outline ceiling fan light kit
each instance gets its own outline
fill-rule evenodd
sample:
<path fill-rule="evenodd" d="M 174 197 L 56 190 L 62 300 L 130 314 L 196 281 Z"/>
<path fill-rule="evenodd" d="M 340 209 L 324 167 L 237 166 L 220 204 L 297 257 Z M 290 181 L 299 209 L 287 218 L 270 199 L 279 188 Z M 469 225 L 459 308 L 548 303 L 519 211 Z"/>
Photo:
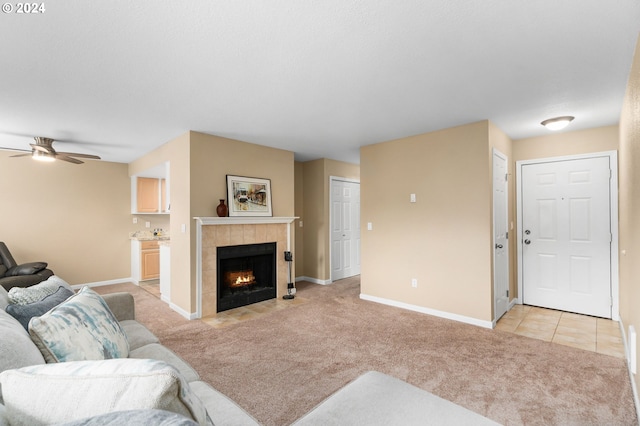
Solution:
<path fill-rule="evenodd" d="M 55 157 L 49 153 L 41 151 L 35 150 L 34 149 L 31 155 L 34 160 L 36 160 L 46 162 L 51 162 L 55 161 Z"/>
<path fill-rule="evenodd" d="M 574 120 L 575 117 L 571 116 L 561 116 L 558 117 L 547 119 L 541 122 L 541 125 L 545 126 L 548 129 L 554 131 L 562 129 L 566 127 L 570 122 Z"/>
<path fill-rule="evenodd" d="M 32 148 L 31 153 L 15 155 L 11 157 L 19 157 L 30 156 L 34 159 L 39 161 L 52 162 L 56 160 L 60 160 L 76 164 L 83 164 L 83 161 L 77 159 L 76 157 L 100 160 L 99 156 L 87 154 L 64 152 L 58 152 L 52 147 L 54 139 L 43 137 L 34 137 L 36 143 L 29 144 Z"/>

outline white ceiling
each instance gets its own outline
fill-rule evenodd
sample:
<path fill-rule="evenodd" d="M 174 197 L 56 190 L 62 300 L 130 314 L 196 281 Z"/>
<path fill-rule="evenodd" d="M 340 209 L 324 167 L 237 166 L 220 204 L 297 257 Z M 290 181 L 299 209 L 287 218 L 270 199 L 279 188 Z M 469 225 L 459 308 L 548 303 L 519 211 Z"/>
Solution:
<path fill-rule="evenodd" d="M 96 154 L 109 161 L 129 162 L 189 130 L 193 130 L 293 151 L 301 161 L 324 157 L 357 163 L 361 146 L 486 119 L 493 121 L 513 139 L 546 134 L 539 121 L 557 115 L 575 115 L 569 130 L 617 124 L 634 50 L 640 28 L 640 1 L 636 0 L 218 0 L 165 1 L 137 0 L 46 0 L 44 14 L 1 13 L 0 22 L 0 147 L 28 149 L 32 136 L 54 137 L 56 150 Z"/>

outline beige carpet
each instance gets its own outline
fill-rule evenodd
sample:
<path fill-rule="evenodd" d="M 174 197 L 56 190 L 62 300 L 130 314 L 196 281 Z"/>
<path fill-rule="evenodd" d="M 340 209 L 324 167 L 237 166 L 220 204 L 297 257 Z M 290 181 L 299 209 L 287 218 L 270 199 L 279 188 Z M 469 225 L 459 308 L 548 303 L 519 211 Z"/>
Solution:
<path fill-rule="evenodd" d="M 203 379 L 233 399 L 265 425 L 288 425 L 338 389 L 367 370 L 376 370 L 394 376 L 504 424 L 513 425 L 636 425 L 637 421 L 625 360 L 503 332 L 486 329 L 360 300 L 359 296 L 359 279 L 346 279 L 327 286 L 298 282 L 298 294 L 310 301 L 221 329 L 215 329 L 199 321 L 187 321 L 150 294 L 133 285 L 118 285 L 95 288 L 101 293 L 130 290 L 136 298 L 138 319 L 147 326 L 168 346 L 188 361 L 200 374 Z"/>

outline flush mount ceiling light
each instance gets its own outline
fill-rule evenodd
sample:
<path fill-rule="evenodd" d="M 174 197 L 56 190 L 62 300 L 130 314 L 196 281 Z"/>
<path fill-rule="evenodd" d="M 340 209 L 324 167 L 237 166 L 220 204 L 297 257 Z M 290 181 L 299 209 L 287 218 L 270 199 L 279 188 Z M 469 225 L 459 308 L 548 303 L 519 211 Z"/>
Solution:
<path fill-rule="evenodd" d="M 541 122 L 541 125 L 545 126 L 548 129 L 553 131 L 562 129 L 568 125 L 574 118 L 573 116 L 563 116 L 547 119 Z"/>

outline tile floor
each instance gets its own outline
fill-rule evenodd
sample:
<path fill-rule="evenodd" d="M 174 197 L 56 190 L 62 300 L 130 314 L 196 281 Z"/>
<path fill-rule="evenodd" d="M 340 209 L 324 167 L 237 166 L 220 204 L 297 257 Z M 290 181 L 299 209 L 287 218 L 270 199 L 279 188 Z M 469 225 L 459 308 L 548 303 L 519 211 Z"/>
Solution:
<path fill-rule="evenodd" d="M 272 299 L 233 309 L 221 312 L 214 315 L 202 318 L 201 321 L 215 328 L 221 328 L 247 320 L 255 318 L 261 315 L 305 303 L 308 301 L 298 296 L 291 300 L 285 300 L 280 298 Z"/>
<path fill-rule="evenodd" d="M 496 326 L 496 330 L 511 332 L 521 335 L 612 356 L 624 358 L 624 347 L 618 322 L 610 320 L 548 309 L 524 305 L 516 305 L 499 320 Z"/>
<path fill-rule="evenodd" d="M 272 299 L 250 305 L 229 310 L 210 316 L 200 319 L 205 323 L 215 328 L 221 328 L 247 320 L 255 318 L 260 315 L 280 310 L 292 306 L 299 305 L 306 302 L 306 299 L 296 296 L 293 300 L 276 299 Z M 140 287 L 156 297 L 160 299 L 159 280 L 148 280 L 140 283 Z"/>

